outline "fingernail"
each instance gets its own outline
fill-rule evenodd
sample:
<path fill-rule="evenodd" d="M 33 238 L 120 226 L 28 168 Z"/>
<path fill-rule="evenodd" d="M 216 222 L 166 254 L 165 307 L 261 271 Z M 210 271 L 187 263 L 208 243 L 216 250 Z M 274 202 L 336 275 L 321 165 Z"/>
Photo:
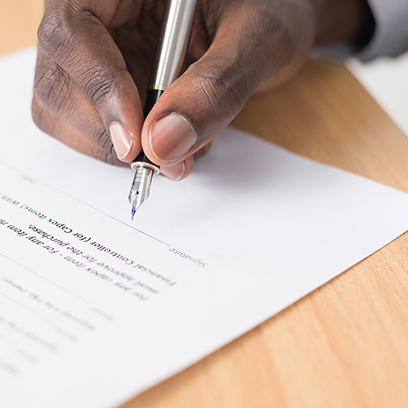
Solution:
<path fill-rule="evenodd" d="M 171 166 L 161 166 L 160 171 L 164 176 L 174 181 L 178 181 L 183 177 L 185 170 L 185 164 L 186 163 L 182 162 Z"/>
<path fill-rule="evenodd" d="M 117 155 L 120 160 L 124 159 L 129 153 L 133 146 L 133 140 L 129 132 L 125 129 L 118 123 L 114 121 L 109 127 L 109 132 Z"/>
<path fill-rule="evenodd" d="M 152 124 L 150 128 L 149 141 L 152 152 L 158 159 L 164 162 L 171 162 L 176 161 L 183 157 L 196 142 L 198 137 L 191 125 L 184 117 L 178 114 L 173 113 Z"/>

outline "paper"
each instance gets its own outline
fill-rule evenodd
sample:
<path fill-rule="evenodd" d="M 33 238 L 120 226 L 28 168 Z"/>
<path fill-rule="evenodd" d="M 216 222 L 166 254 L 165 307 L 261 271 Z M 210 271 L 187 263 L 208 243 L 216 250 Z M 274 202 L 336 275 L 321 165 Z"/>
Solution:
<path fill-rule="evenodd" d="M 197 161 L 194 171 L 185 181 L 175 183 L 160 177 L 154 179 L 151 196 L 130 224 L 127 195 L 133 175 L 131 169 L 115 168 L 78 154 L 38 130 L 30 119 L 30 93 L 35 54 L 32 49 L 5 58 L 0 64 L 0 104 L 2 148 L 0 154 L 0 407 L 5 408 L 114 408 L 140 392 L 193 363 L 265 320 L 383 246 L 408 229 L 408 194 L 365 179 L 300 157 L 233 129 L 228 129 L 216 140 L 209 155 Z"/>

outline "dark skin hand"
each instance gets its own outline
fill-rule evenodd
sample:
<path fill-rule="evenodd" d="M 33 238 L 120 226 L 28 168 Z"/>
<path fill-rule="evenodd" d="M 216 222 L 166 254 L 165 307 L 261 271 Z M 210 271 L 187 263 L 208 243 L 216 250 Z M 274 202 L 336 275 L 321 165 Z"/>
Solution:
<path fill-rule="evenodd" d="M 34 120 L 41 129 L 80 152 L 112 164 L 130 163 L 142 148 L 149 158 L 162 167 L 162 173 L 171 179 L 180 180 L 192 171 L 195 153 L 205 151 L 211 141 L 236 116 L 253 92 L 277 87 L 295 74 L 306 60 L 312 46 L 344 41 L 363 44 L 372 32 L 373 20 L 365 0 L 209 0 L 199 1 L 188 57 L 189 69 L 166 90 L 144 122 L 142 111 L 142 105 L 166 3 L 160 0 L 45 0 L 45 16 L 38 30 L 39 43 L 32 110 Z"/>

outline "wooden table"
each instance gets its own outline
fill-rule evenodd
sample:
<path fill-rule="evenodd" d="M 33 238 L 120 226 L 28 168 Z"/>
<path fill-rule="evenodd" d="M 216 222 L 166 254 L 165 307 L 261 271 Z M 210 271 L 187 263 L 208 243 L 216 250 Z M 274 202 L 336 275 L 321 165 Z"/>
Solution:
<path fill-rule="evenodd" d="M 408 233 L 248 333 L 191 367 L 133 399 L 121 408 L 246 408 L 387 407 L 408 407 Z M 344 67 L 321 61 L 309 62 L 290 83 L 271 93 L 252 98 L 233 124 L 315 160 L 336 166 L 408 192 L 408 140 L 355 79 Z M 42 2 L 38 0 L 0 0 L 0 54 L 36 43 L 35 32 L 42 14 Z"/>

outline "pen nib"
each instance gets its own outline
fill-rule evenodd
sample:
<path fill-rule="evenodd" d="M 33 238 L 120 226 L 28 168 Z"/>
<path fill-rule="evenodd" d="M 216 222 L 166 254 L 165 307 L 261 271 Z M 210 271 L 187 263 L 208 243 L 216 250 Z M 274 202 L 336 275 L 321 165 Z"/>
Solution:
<path fill-rule="evenodd" d="M 132 185 L 129 195 L 129 202 L 131 209 L 131 220 L 133 220 L 136 213 L 145 200 L 146 201 L 149 196 L 150 188 L 152 181 L 153 173 L 152 169 L 140 166 L 136 169 L 135 174 Z"/>

